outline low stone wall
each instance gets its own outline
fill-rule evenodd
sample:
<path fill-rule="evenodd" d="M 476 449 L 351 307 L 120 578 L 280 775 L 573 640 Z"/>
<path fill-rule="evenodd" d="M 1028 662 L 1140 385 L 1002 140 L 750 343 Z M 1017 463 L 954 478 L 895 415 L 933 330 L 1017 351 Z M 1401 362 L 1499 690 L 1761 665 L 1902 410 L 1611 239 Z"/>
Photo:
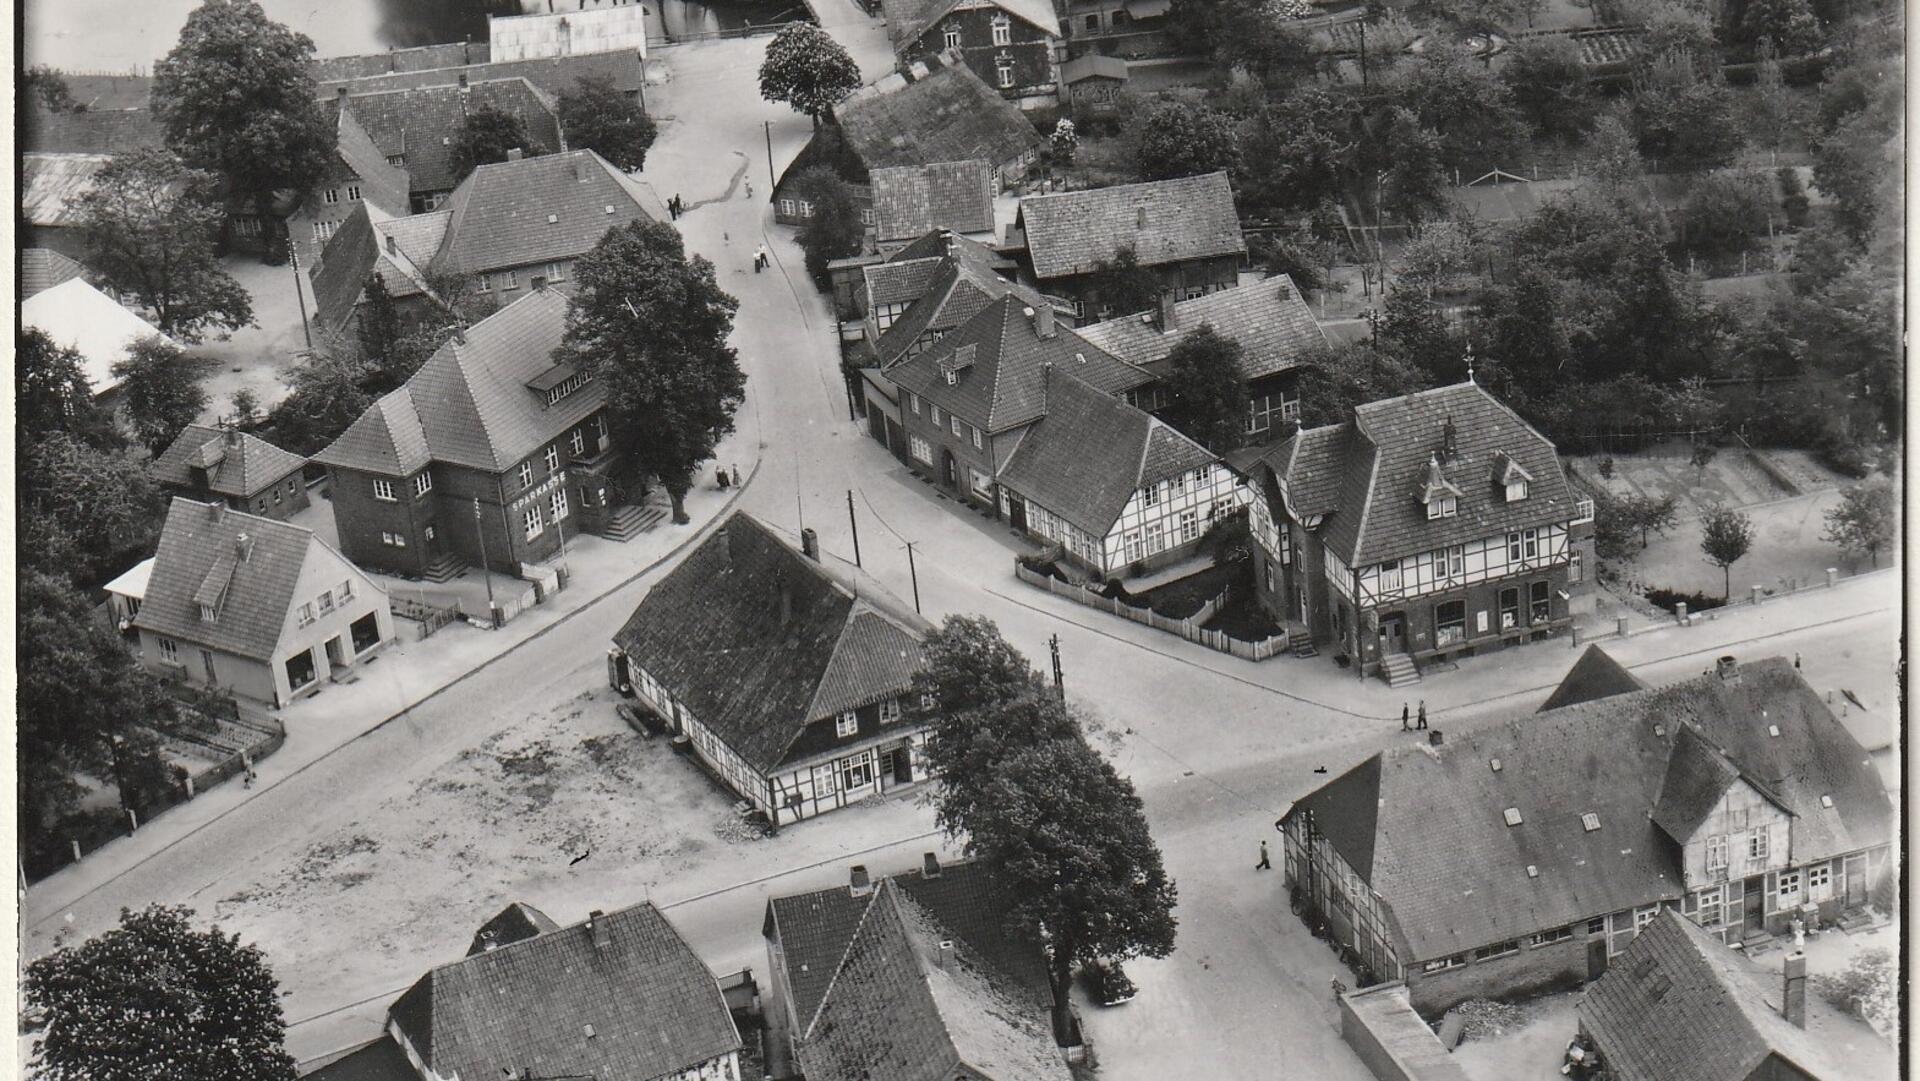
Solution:
<path fill-rule="evenodd" d="M 1259 642 L 1249 642 L 1234 638 L 1222 631 L 1206 629 L 1203 625 L 1215 616 L 1226 601 L 1226 592 L 1204 604 L 1190 618 L 1178 619 L 1162 615 L 1149 608 L 1130 605 L 1117 598 L 1108 598 L 1088 589 L 1031 570 L 1016 559 L 1014 572 L 1020 580 L 1058 596 L 1182 637 L 1189 641 L 1247 660 L 1258 661 L 1267 659 L 1287 649 L 1290 641 L 1284 636 L 1273 636 Z"/>

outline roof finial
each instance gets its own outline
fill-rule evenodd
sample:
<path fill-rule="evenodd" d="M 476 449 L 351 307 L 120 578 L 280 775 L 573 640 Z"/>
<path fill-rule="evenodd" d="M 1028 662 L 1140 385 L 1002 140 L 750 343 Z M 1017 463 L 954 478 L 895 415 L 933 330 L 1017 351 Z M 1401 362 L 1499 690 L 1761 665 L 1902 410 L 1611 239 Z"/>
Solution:
<path fill-rule="evenodd" d="M 1465 361 L 1468 383 L 1476 383 L 1474 372 L 1474 358 L 1473 351 L 1470 339 L 1466 342 L 1465 355 Z"/>

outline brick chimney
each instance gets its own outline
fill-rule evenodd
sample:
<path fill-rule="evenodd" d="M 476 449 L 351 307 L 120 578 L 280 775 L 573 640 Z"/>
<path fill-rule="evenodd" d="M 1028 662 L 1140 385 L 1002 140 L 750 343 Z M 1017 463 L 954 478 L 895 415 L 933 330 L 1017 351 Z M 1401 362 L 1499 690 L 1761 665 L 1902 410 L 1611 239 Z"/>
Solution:
<path fill-rule="evenodd" d="M 1050 305 L 1044 302 L 1036 307 L 1025 308 L 1022 313 L 1031 319 L 1036 337 L 1046 341 L 1056 337 L 1055 314 Z"/>
<path fill-rule="evenodd" d="M 1162 292 L 1159 297 L 1157 324 L 1162 333 L 1171 332 L 1177 325 L 1176 299 L 1172 293 Z"/>
<path fill-rule="evenodd" d="M 938 942 L 934 958 L 936 965 L 942 968 L 950 968 L 955 949 L 955 943 L 951 940 L 943 940 Z"/>
<path fill-rule="evenodd" d="M 253 540 L 249 534 L 243 531 L 236 535 L 235 542 L 235 552 L 239 562 L 245 562 L 249 560 L 253 546 Z"/>
<path fill-rule="evenodd" d="M 801 529 L 801 549 L 803 554 L 817 563 L 820 559 L 817 532 L 810 527 Z"/>
<path fill-rule="evenodd" d="M 605 914 L 602 910 L 592 910 L 587 921 L 587 928 L 596 951 L 605 951 L 610 945 L 610 931 L 606 925 Z"/>
<path fill-rule="evenodd" d="M 925 852 L 923 858 L 922 878 L 930 880 L 940 878 L 942 868 L 935 852 Z"/>
<path fill-rule="evenodd" d="M 875 888 L 865 865 L 852 865 L 850 871 L 849 888 L 851 896 L 858 898 L 871 895 Z"/>
<path fill-rule="evenodd" d="M 523 148 L 516 147 L 509 149 L 506 153 L 506 160 L 510 162 L 519 161 L 524 158 L 524 152 Z"/>
<path fill-rule="evenodd" d="M 1716 659 L 1715 672 L 1723 680 L 1732 680 L 1738 675 L 1738 665 L 1736 657 L 1732 655 L 1724 655 Z"/>
<path fill-rule="evenodd" d="M 1785 958 L 1783 973 L 1783 992 L 1782 1015 L 1792 1024 L 1803 1030 L 1806 1026 L 1806 996 L 1807 978 L 1806 959 L 1804 953 L 1797 950 Z"/>
<path fill-rule="evenodd" d="M 384 237 L 385 243 L 385 248 L 388 255 L 398 255 L 397 241 L 395 237 L 389 234 Z"/>

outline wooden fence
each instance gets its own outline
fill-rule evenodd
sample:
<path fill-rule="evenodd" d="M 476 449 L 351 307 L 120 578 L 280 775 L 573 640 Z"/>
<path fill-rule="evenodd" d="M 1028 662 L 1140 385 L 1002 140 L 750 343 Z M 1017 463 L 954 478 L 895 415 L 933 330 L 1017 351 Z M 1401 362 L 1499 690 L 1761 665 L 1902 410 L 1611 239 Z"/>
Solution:
<path fill-rule="evenodd" d="M 421 638 L 425 639 L 449 623 L 465 617 L 457 600 L 452 606 L 436 606 L 417 599 L 394 595 L 390 599 L 391 609 L 394 615 L 420 624 L 423 628 Z"/>
<path fill-rule="evenodd" d="M 1193 615 L 1183 619 L 1166 616 L 1149 608 L 1130 605 L 1118 598 L 1109 598 L 1087 589 L 1032 570 L 1016 560 L 1015 573 L 1019 579 L 1031 585 L 1088 607 L 1104 610 L 1114 615 L 1170 633 L 1215 650 L 1252 661 L 1265 660 L 1288 648 L 1289 641 L 1286 636 L 1273 636 L 1258 642 L 1247 642 L 1204 626 L 1227 603 L 1226 591 L 1206 602 Z"/>

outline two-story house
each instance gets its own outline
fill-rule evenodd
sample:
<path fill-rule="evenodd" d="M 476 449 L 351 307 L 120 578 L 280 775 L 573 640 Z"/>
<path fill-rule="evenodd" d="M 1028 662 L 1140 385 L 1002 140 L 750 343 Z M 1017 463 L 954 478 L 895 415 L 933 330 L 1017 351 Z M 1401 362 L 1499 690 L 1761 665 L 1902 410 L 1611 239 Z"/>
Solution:
<path fill-rule="evenodd" d="M 165 490 L 202 502 L 223 501 L 232 509 L 283 520 L 306 508 L 310 501 L 301 475 L 307 460 L 245 432 L 190 424 L 167 450 L 149 464 L 148 473 Z"/>
<path fill-rule="evenodd" d="M 276 519 L 229 510 L 225 504 L 173 499 L 131 624 L 138 633 L 143 666 L 165 677 L 218 688 L 278 707 L 312 692 L 396 638 L 387 594 L 379 585 L 311 531 Z"/>
<path fill-rule="evenodd" d="M 801 550 L 748 514 L 736 513 L 651 589 L 615 637 L 609 663 L 612 685 L 637 697 L 688 740 L 694 753 L 774 827 L 798 821 L 925 779 L 924 728 L 904 722 L 906 695 L 922 663 L 920 645 L 929 625 L 870 580 L 849 568 L 823 566 L 814 540 L 803 534 Z"/>
<path fill-rule="evenodd" d="M 641 510 L 628 504 L 612 474 L 617 455 L 609 435 L 603 383 L 552 358 L 564 334 L 569 299 L 557 288 L 537 288 L 446 342 L 401 387 L 378 400 L 338 438 L 311 460 L 326 467 L 341 547 L 356 562 L 385 572 L 444 581 L 470 563 L 508 574 L 559 555 L 568 533 L 591 532 L 625 540 Z"/>
<path fill-rule="evenodd" d="M 1137 391 L 1131 403 L 1150 411 L 1161 411 L 1172 404 L 1164 389 L 1172 350 L 1203 325 L 1241 347 L 1235 369 L 1248 397 L 1244 430 L 1249 443 L 1266 442 L 1299 421 L 1298 379 L 1303 362 L 1328 340 L 1305 300 L 1288 276 L 1283 275 L 1182 301 L 1165 294 L 1157 310 L 1106 320 L 1081 329 L 1082 336 L 1110 353 L 1153 374 L 1160 383 Z"/>
<path fill-rule="evenodd" d="M 882 9 L 895 54 L 903 66 L 944 53 L 957 53 L 979 78 L 1025 109 L 1056 104 L 1061 56 L 1061 31 L 1051 0 L 882 0 Z"/>
<path fill-rule="evenodd" d="M 1553 444 L 1475 382 L 1468 382 L 1356 406 L 1352 421 L 1298 431 L 1248 464 L 1257 585 L 1263 604 L 1273 616 L 1332 648 L 1361 674 L 1381 673 L 1395 684 L 1418 678 L 1419 663 L 1460 657 L 1561 633 L 1569 626 L 1577 604 L 1589 603 L 1593 506 L 1568 484 Z"/>
<path fill-rule="evenodd" d="M 929 851 L 915 870 L 874 879 L 863 865 L 851 868 L 848 885 L 769 899 L 763 925 L 771 977 L 765 1010 L 774 1057 L 791 1062 L 810 1081 L 950 1081 L 1066 1081 L 1072 1074 L 1049 1028 L 1051 993 L 1043 946 L 1035 936 L 1009 927 L 1008 895 L 983 863 L 962 862 L 944 865 Z"/>
<path fill-rule="evenodd" d="M 1053 0 L 1060 14 L 1068 52 L 1075 60 L 1090 57 L 1151 56 L 1163 55 L 1167 48 L 1165 33 L 1171 0 Z"/>
<path fill-rule="evenodd" d="M 320 259 L 310 265 L 309 276 L 314 301 L 313 322 L 322 335 L 338 341 L 354 341 L 368 292 L 376 276 L 392 301 L 396 316 L 405 330 L 413 329 L 427 318 L 451 320 L 441 299 L 430 288 L 424 263 L 445 233 L 446 212 L 383 219 L 377 223 L 364 204 L 349 212 L 323 246 Z M 418 253 L 424 262 L 413 261 Z"/>
<path fill-rule="evenodd" d="M 1024 238 L 1026 261 L 1041 291 L 1075 300 L 1083 324 L 1122 314 L 1099 295 L 1098 272 L 1130 251 L 1139 266 L 1157 273 L 1165 291 L 1181 301 L 1234 287 L 1247 251 L 1227 174 L 1217 173 L 1079 191 L 1029 196 L 1022 200 L 1012 235 Z"/>
<path fill-rule="evenodd" d="M 523 149 L 527 157 L 565 151 L 565 138 L 557 120 L 556 103 L 524 78 L 500 78 L 469 82 L 463 74 L 456 83 L 399 89 L 371 90 L 360 84 L 343 85 L 336 96 L 341 111 L 350 115 L 388 166 L 405 171 L 408 199 L 390 213 L 426 212 L 438 208 L 464 178 L 457 173 L 453 144 L 469 114 L 486 108 L 518 118 L 531 144 Z M 329 185 L 319 192 L 323 203 L 335 185 Z"/>
<path fill-rule="evenodd" d="M 288 221 L 288 238 L 306 267 L 317 265 L 323 247 L 348 216 L 361 209 L 381 218 L 400 216 L 410 213 L 409 173 L 380 150 L 349 106 L 344 89 L 332 107 L 336 130 L 336 150 L 325 173 L 317 178 Z"/>
<path fill-rule="evenodd" d="M 1287 882 L 1298 900 L 1373 977 L 1407 982 L 1414 1006 L 1430 1016 L 1468 998 L 1499 998 L 1598 978 L 1664 909 L 1676 910 L 1718 941 L 1754 946 L 1787 931 L 1795 918 L 1841 919 L 1890 900 L 1894 807 L 1862 747 L 1787 659 L 1773 658 L 1739 665 L 1729 656 L 1708 673 L 1669 686 L 1616 694 L 1526 716 L 1455 739 L 1432 731 L 1430 741 L 1377 753 L 1301 799 L 1282 817 Z"/>
<path fill-rule="evenodd" d="M 921 237 L 885 261 L 862 268 L 861 293 L 865 316 L 864 337 L 879 368 L 926 349 L 991 303 L 1009 294 L 1018 297 L 1026 306 L 1052 308 L 1063 326 L 1073 326 L 1068 306 L 1012 279 L 1015 265 L 986 246 L 948 231 Z"/>

